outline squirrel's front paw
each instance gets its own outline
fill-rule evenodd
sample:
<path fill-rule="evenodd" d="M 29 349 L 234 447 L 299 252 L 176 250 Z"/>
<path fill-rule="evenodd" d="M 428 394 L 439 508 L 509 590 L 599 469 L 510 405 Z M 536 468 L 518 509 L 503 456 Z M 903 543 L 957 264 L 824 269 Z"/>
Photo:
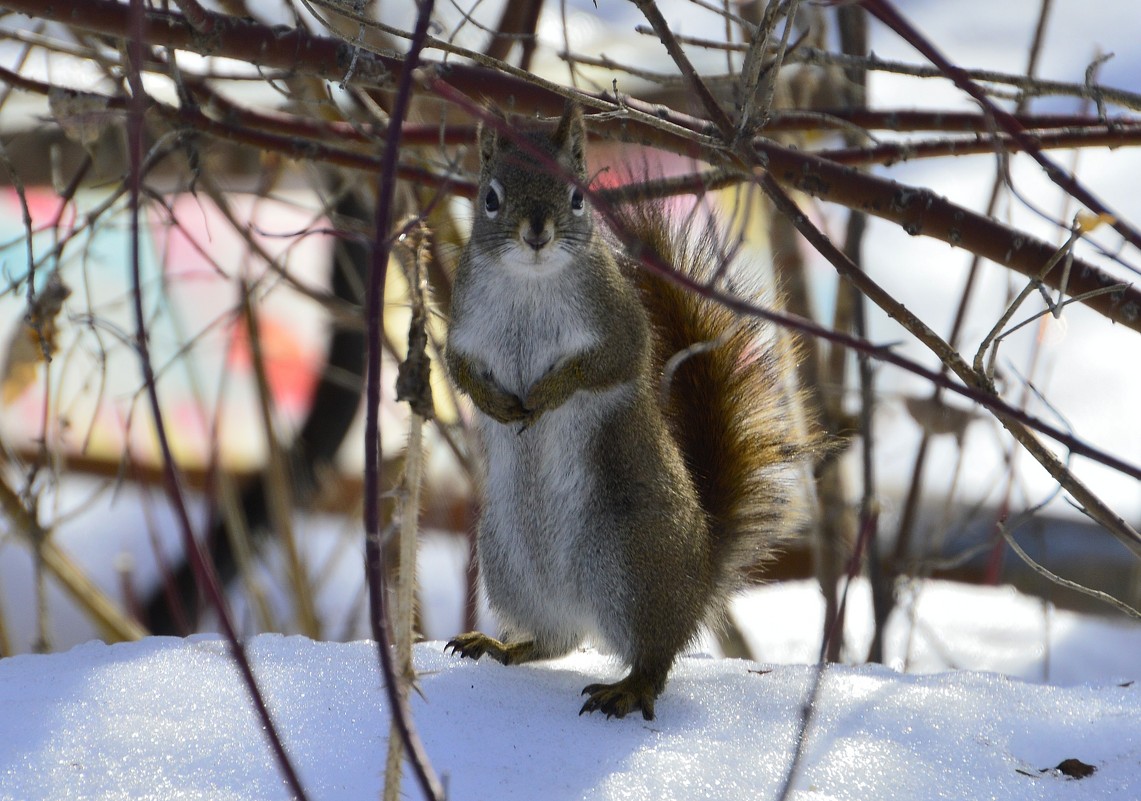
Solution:
<path fill-rule="evenodd" d="M 482 633 L 474 631 L 458 635 L 445 644 L 445 652 L 450 651 L 464 658 L 476 660 L 485 655 L 505 665 L 517 664 L 538 658 L 539 654 L 532 640 L 505 643 Z"/>
<path fill-rule="evenodd" d="M 483 402 L 477 404 L 482 411 L 496 421 L 502 424 L 507 424 L 527 419 L 532 415 L 525 407 L 523 402 L 517 396 L 504 392 L 492 395 L 482 400 Z"/>
<path fill-rule="evenodd" d="M 533 418 L 537 418 L 544 412 L 561 406 L 567 399 L 572 392 L 566 384 L 564 371 L 552 367 L 548 373 L 531 386 L 523 401 L 523 406 Z"/>

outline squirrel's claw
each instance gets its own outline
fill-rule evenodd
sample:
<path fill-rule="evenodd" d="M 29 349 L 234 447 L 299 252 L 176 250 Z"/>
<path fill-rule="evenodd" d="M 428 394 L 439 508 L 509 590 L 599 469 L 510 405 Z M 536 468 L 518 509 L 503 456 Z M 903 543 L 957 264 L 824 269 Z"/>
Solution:
<path fill-rule="evenodd" d="M 479 632 L 469 632 L 458 635 L 444 645 L 445 654 L 450 650 L 452 654 L 457 654 L 461 657 L 476 660 L 485 655 L 505 665 L 521 664 L 544 656 L 532 640 L 505 643 Z"/>
<path fill-rule="evenodd" d="M 486 654 L 502 662 L 505 649 L 503 643 L 479 632 L 470 632 L 456 636 L 447 642 L 444 647 L 445 653 L 457 654 L 462 658 L 477 660 Z"/>
<path fill-rule="evenodd" d="M 657 693 L 650 684 L 632 674 L 621 681 L 611 684 L 600 683 L 588 685 L 581 693 L 589 696 L 580 710 L 579 714 L 597 711 L 603 712 L 608 719 L 612 717 L 623 718 L 631 712 L 640 709 L 644 720 L 654 720 L 654 704 Z"/>

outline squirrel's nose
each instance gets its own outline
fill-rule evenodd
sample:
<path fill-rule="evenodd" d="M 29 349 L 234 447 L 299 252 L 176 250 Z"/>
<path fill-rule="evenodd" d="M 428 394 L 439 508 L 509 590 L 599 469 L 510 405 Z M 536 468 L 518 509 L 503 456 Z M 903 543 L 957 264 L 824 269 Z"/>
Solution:
<path fill-rule="evenodd" d="M 522 222 L 520 235 L 524 242 L 536 251 L 540 250 L 548 244 L 553 238 L 553 225 L 547 215 L 535 215 Z"/>

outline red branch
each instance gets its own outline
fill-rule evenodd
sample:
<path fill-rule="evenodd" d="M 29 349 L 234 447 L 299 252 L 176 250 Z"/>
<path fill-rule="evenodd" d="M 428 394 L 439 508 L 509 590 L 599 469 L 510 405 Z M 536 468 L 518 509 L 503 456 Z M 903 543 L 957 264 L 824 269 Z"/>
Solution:
<path fill-rule="evenodd" d="M 756 152 L 755 166 L 771 171 L 776 179 L 805 193 L 895 222 L 911 234 L 932 236 L 1034 278 L 1054 252 L 1053 246 L 946 200 L 933 192 L 904 185 L 832 163 L 825 157 L 789 149 L 757 136 L 752 142 Z M 305 73 L 336 81 L 344 78 L 355 52 L 349 44 L 299 29 L 278 30 L 251 20 L 205 12 L 210 18 L 211 35 L 200 34 L 183 16 L 164 11 L 148 10 L 143 21 L 143 34 L 149 43 L 242 59 L 263 68 Z M 701 156 L 715 163 L 725 163 L 726 155 L 713 139 L 699 146 L 691 134 L 707 137 L 717 131 L 709 122 L 632 98 L 602 93 L 594 96 L 600 107 L 628 110 L 628 114 L 608 123 L 620 136 L 667 150 Z M 534 110 L 553 115 L 561 111 L 565 98 L 551 90 L 497 70 L 454 62 L 433 65 L 450 85 L 470 96 L 511 97 L 516 111 Z M 56 0 L 45 8 L 42 0 L 4 0 L 5 6 L 36 17 L 61 20 L 67 24 L 106 35 L 121 36 L 127 21 L 126 6 L 114 0 L 87 0 L 71 3 Z M 1141 332 L 1141 290 L 1125 286 L 1111 293 L 1091 297 L 1082 302 L 1114 321 Z M 352 80 L 359 85 L 387 86 L 403 74 L 404 59 L 357 51 Z M 1076 260 L 1068 288 L 1072 295 L 1083 295 L 1119 282 L 1087 261 Z M 1039 146 L 1023 131 L 1015 139 L 1033 152 Z M 1056 271 L 1045 278 L 1046 285 L 1059 289 Z M 652 118 L 681 127 L 672 129 L 649 123 Z M 304 142 L 314 152 L 324 145 Z M 368 162 L 366 155 L 350 157 Z M 226 124 L 214 121 L 224 133 Z"/>
<path fill-rule="evenodd" d="M 405 70 L 401 75 L 395 100 L 390 113 L 393 122 L 387 133 L 379 178 L 375 219 L 375 240 L 368 284 L 367 307 L 368 348 L 367 352 L 364 495 L 364 513 L 366 572 L 369 594 L 370 621 L 384 677 L 384 683 L 393 718 L 421 787 L 427 797 L 441 801 L 444 797 L 443 788 L 431 767 L 422 744 L 412 725 L 406 697 L 399 690 L 399 678 L 394 667 L 389 638 L 383 548 L 380 529 L 379 492 L 381 443 L 379 423 L 383 301 L 388 259 L 391 250 L 392 210 L 396 182 L 395 177 L 403 123 L 412 95 L 412 70 Z M 414 66 L 417 62 L 427 34 L 434 0 L 421 0 L 407 62 Z"/>
<path fill-rule="evenodd" d="M 157 438 L 162 453 L 163 474 L 166 493 L 175 513 L 187 558 L 193 569 L 198 587 L 202 588 L 216 610 L 222 629 L 283 775 L 295 799 L 305 801 L 306 795 L 275 725 L 227 606 L 217 573 L 194 534 L 182 493 L 175 460 L 168 438 L 149 348 L 141 282 L 140 227 L 143 162 L 143 120 L 149 98 L 145 95 L 139 67 L 142 61 L 143 39 L 141 35 L 142 0 L 132 0 L 128 42 L 128 63 L 127 78 L 131 93 L 127 123 L 129 168 L 128 179 L 130 218 L 129 261 L 136 330 L 135 342 Z"/>

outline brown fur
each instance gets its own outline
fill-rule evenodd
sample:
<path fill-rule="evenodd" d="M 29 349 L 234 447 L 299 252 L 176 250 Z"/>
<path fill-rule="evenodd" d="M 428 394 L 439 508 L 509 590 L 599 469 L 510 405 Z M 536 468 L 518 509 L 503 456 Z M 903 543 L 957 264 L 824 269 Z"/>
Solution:
<path fill-rule="evenodd" d="M 735 589 L 742 569 L 764 560 L 803 523 L 803 504 L 792 497 L 792 468 L 819 448 L 819 438 L 796 425 L 805 402 L 800 393 L 790 390 L 784 374 L 797 356 L 794 348 L 773 336 L 764 341 L 761 323 L 642 268 L 632 256 L 623 265 L 639 291 L 650 318 L 653 335 L 651 372 L 666 381 L 664 411 L 710 521 L 713 566 L 724 589 Z M 718 236 L 710 223 L 697 235 L 672 228 L 660 204 L 648 201 L 619 208 L 619 220 L 650 251 L 703 286 L 715 280 L 720 261 Z M 763 299 L 763 294 L 753 290 L 751 300 Z"/>

